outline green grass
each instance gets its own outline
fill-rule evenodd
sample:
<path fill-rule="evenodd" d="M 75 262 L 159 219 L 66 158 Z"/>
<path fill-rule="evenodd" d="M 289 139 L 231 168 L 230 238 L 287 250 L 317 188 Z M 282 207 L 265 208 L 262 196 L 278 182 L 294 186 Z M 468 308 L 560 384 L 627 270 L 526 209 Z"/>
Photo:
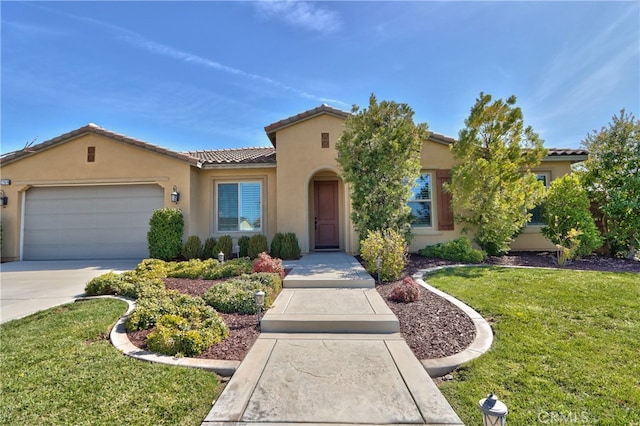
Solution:
<path fill-rule="evenodd" d="M 494 343 L 491 350 L 454 373 L 454 380 L 442 383 L 441 390 L 465 424 L 482 424 L 477 402 L 493 391 L 508 407 L 507 423 L 515 425 L 558 424 L 640 425 L 640 274 L 498 268 L 459 268 L 440 272 L 426 277 L 430 284 L 460 299 L 480 312 L 491 324 L 494 331 Z"/>
<path fill-rule="evenodd" d="M 157 425 L 164 424 L 199 425 L 210 409 L 212 401 L 219 395 L 219 383 L 215 374 L 201 370 L 147 363 L 124 356 L 113 347 L 107 339 L 110 328 L 126 309 L 126 303 L 116 300 L 103 299 L 75 303 L 55 308 L 0 326 L 0 372 L 1 376 L 0 413 L 0 425 L 54 424 L 104 424 Z"/>

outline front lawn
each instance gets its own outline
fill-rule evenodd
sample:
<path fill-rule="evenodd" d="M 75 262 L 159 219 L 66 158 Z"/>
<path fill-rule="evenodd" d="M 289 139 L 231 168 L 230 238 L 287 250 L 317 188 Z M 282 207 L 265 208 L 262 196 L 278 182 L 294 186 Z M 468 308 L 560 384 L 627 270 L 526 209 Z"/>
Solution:
<path fill-rule="evenodd" d="M 157 425 L 163 424 L 199 425 L 210 409 L 212 401 L 218 396 L 220 386 L 216 375 L 202 370 L 141 362 L 123 355 L 112 346 L 108 339 L 109 330 L 126 310 L 126 305 L 123 301 L 103 299 L 75 303 L 50 309 L 0 326 L 0 372 L 1 378 L 0 425 L 73 424 L 111 425 L 122 424 Z"/>
<path fill-rule="evenodd" d="M 640 423 L 640 286 L 640 275 L 633 273 L 613 273 L 560 270 L 493 268 L 459 268 L 442 271 L 426 277 L 428 283 L 460 299 L 480 312 L 491 324 L 495 335 L 492 350 L 453 373 L 454 380 L 443 382 L 441 390 L 465 424 L 480 424 L 482 420 L 476 403 L 490 392 L 495 393 L 508 407 L 507 423 L 517 425 L 546 424 L 568 424 L 631 425 Z"/>

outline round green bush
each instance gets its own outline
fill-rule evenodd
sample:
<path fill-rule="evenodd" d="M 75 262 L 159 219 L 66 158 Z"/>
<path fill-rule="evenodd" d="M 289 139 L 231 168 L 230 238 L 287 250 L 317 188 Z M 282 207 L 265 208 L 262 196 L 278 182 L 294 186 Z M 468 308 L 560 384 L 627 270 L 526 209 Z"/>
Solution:
<path fill-rule="evenodd" d="M 203 255 L 203 246 L 200 238 L 196 235 L 190 235 L 187 239 L 182 249 L 182 256 L 188 260 L 201 258 Z"/>
<path fill-rule="evenodd" d="M 260 253 L 264 252 L 268 252 L 269 249 L 266 237 L 261 234 L 256 234 L 251 237 L 249 243 L 247 256 L 253 259 L 257 258 Z"/>

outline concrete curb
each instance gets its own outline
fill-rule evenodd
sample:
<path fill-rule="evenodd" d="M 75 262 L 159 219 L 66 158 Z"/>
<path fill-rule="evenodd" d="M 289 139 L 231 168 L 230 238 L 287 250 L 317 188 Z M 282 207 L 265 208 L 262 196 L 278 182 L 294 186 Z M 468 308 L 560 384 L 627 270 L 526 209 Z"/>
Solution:
<path fill-rule="evenodd" d="M 477 358 L 489 350 L 493 341 L 493 335 L 492 330 L 488 322 L 475 310 L 459 300 L 452 296 L 427 284 L 423 279 L 424 275 L 443 269 L 461 267 L 470 267 L 476 265 L 466 265 L 461 264 L 442 266 L 420 270 L 413 275 L 413 277 L 417 283 L 438 296 L 442 297 L 463 311 L 474 323 L 476 330 L 476 336 L 473 342 L 464 350 L 454 355 L 442 358 L 421 360 L 422 364 L 431 377 L 441 377 L 449 373 L 465 363 Z"/>
<path fill-rule="evenodd" d="M 124 315 L 120 318 L 112 329 L 110 335 L 110 339 L 113 346 L 125 355 L 139 360 L 170 365 L 204 369 L 205 370 L 214 372 L 222 376 L 228 377 L 233 375 L 240 364 L 240 361 L 215 360 L 184 357 L 179 358 L 155 353 L 141 349 L 132 344 L 128 337 L 124 323 L 128 315 L 132 312 L 135 307 L 135 301 L 124 297 L 107 295 L 103 296 L 83 297 L 75 299 L 75 301 L 89 300 L 99 298 L 111 298 L 124 301 L 128 304 L 128 308 Z"/>

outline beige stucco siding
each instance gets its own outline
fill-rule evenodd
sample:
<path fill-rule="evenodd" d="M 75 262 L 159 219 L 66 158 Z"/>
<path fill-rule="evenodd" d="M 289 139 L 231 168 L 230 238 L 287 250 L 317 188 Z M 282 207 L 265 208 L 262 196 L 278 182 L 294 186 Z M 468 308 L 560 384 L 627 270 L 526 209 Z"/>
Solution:
<path fill-rule="evenodd" d="M 277 192 L 276 199 L 278 215 L 277 220 L 277 231 L 282 232 L 295 232 L 299 239 L 300 245 L 303 252 L 309 252 L 311 248 L 310 212 L 311 204 L 309 198 L 313 195 L 309 190 L 310 183 L 316 176 L 330 171 L 341 181 L 338 177 L 340 173 L 336 163 L 336 154 L 335 145 L 343 129 L 344 121 L 331 115 L 321 115 L 292 126 L 281 129 L 277 133 Z M 340 201 L 342 218 L 340 233 L 344 250 L 351 251 L 349 244 L 349 239 L 343 237 L 350 234 L 349 221 L 343 219 L 348 216 L 348 209 L 345 204 L 346 198 L 343 191 Z M 329 133 L 329 148 L 321 148 L 321 133 Z"/>
<path fill-rule="evenodd" d="M 179 188 L 189 188 L 191 166 L 184 161 L 95 134 L 85 134 L 1 167 L 2 179 L 11 179 L 11 185 L 1 187 L 9 199 L 9 205 L 1 211 L 3 228 L 2 259 L 18 259 L 20 252 L 20 234 L 22 215 L 22 201 L 31 187 L 50 186 L 153 184 L 160 186 L 164 191 L 165 206 L 176 206 L 170 202 L 170 194 L 174 184 Z M 180 207 L 189 218 L 190 195 L 188 191 L 181 191 Z M 87 147 L 95 147 L 95 162 L 87 162 Z"/>
<path fill-rule="evenodd" d="M 210 236 L 219 237 L 223 235 L 231 235 L 235 242 L 239 237 L 245 235 L 250 236 L 256 233 L 239 231 L 235 232 L 219 232 L 217 226 L 217 183 L 260 182 L 262 193 L 262 229 L 260 233 L 264 234 L 270 242 L 277 230 L 276 220 L 277 216 L 276 191 L 276 167 L 261 167 L 247 166 L 239 168 L 223 168 L 199 170 L 194 182 L 193 199 L 192 211 L 197 212 L 198 218 L 194 223 L 191 233 L 200 236 L 203 240 Z"/>

